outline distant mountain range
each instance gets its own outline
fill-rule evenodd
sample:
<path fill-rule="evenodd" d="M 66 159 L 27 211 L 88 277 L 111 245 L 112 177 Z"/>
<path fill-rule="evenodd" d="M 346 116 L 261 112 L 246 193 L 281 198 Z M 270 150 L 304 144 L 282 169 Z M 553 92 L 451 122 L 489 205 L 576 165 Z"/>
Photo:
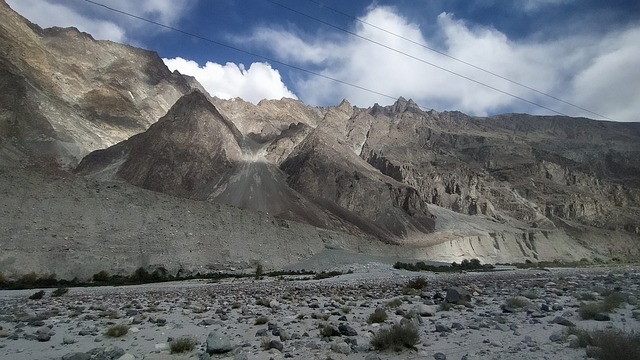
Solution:
<path fill-rule="evenodd" d="M 293 99 L 265 100 L 256 105 L 238 99 L 226 100 L 210 97 L 194 78 L 170 72 L 156 53 L 106 41 L 97 41 L 73 28 L 42 29 L 18 15 L 0 0 L 0 165 L 5 181 L 27 177 L 70 187 L 67 197 L 78 187 L 80 206 L 85 201 L 87 184 L 126 186 L 122 193 L 110 191 L 115 196 L 132 195 L 141 188 L 168 195 L 181 211 L 197 204 L 243 212 L 253 220 L 235 226 L 255 227 L 254 219 L 272 219 L 273 236 L 293 237 L 284 224 L 296 224 L 312 234 L 323 228 L 337 241 L 330 246 L 382 256 L 391 249 L 399 256 L 447 261 L 475 257 L 492 262 L 638 256 L 640 249 L 640 123 L 619 123 L 567 117 L 508 114 L 484 118 L 453 112 L 422 111 L 413 101 L 400 98 L 391 106 L 354 107 L 346 100 L 334 107 L 311 107 Z M 16 245 L 19 233 L 37 244 L 36 225 L 24 225 L 42 216 L 37 229 L 59 226 L 60 216 L 70 216 L 75 239 L 96 239 L 96 226 L 75 220 L 66 209 L 56 208 L 44 217 L 45 210 L 12 209 L 5 205 L 3 248 L 11 250 L 0 255 L 0 272 L 19 273 L 15 259 L 25 259 L 24 248 Z M 129 245 L 144 254 L 144 242 L 131 243 L 128 235 L 115 241 L 107 260 L 92 266 L 77 264 L 67 268 L 43 255 L 51 250 L 63 257 L 70 255 L 43 240 L 41 254 L 27 264 L 35 271 L 56 271 L 62 274 L 85 274 L 115 262 L 111 271 L 127 271 L 133 266 L 163 266 L 183 270 L 212 265 L 186 256 L 169 267 L 161 258 L 142 256 L 122 264 Z M 316 255 L 323 247 L 311 247 L 307 255 L 298 246 L 286 247 L 272 259 L 273 266 L 282 266 Z M 260 262 L 260 249 L 218 256 L 218 263 L 246 264 Z M 7 204 L 20 204 L 14 192 L 21 184 L 4 184 Z M 119 201 L 108 210 L 114 219 L 127 212 L 126 201 Z M 43 195 L 36 180 L 25 182 L 35 200 Z M 219 226 L 202 211 L 193 225 Z M 155 237 L 158 230 L 144 227 L 138 237 Z M 113 220 L 115 232 L 127 232 L 126 225 Z M 85 249 L 86 254 L 99 259 L 101 250 Z M 109 221 L 102 219 L 99 226 L 109 226 Z M 101 241 L 111 241 L 105 233 Z"/>

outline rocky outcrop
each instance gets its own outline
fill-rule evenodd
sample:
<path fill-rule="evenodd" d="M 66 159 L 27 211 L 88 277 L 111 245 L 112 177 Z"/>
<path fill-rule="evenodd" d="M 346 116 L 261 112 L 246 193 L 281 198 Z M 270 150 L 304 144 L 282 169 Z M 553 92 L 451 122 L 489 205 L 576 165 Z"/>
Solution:
<path fill-rule="evenodd" d="M 80 174 L 86 175 L 105 172 L 105 159 L 111 164 L 119 164 L 114 174 L 130 183 L 148 189 L 175 195 L 188 196 L 199 187 L 213 180 L 225 172 L 231 167 L 242 160 L 242 151 L 239 144 L 242 140 L 242 136 L 233 124 L 224 119 L 203 93 L 197 90 L 177 101 L 167 114 L 145 132 L 137 135 L 109 149 L 97 151 L 85 157 L 76 170 Z"/>
<path fill-rule="evenodd" d="M 143 131 L 165 114 L 178 98 L 192 89 L 189 81 L 177 73 L 171 73 L 156 53 L 106 41 L 98 41 L 74 28 L 58 28 L 42 29 L 13 12 L 4 1 L 0 1 L 0 84 L 3 90 L 0 99 L 0 154 L 5 154 L 2 161 L 12 165 L 39 164 L 60 165 L 66 168 L 77 165 L 80 159 L 91 151 L 105 148 Z"/>

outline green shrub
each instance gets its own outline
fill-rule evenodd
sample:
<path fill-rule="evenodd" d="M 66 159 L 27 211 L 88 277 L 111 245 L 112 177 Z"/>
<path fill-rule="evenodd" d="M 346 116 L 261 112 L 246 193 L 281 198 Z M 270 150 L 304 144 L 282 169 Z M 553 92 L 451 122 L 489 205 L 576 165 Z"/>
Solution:
<path fill-rule="evenodd" d="M 386 303 L 386 306 L 390 308 L 396 308 L 402 305 L 402 300 L 398 298 L 394 298 L 396 299 L 391 300 Z"/>
<path fill-rule="evenodd" d="M 578 336 L 580 347 L 594 346 L 600 349 L 592 354 L 596 359 L 605 360 L 615 360 L 630 359 L 635 360 L 640 359 L 640 334 L 633 332 L 628 332 L 618 329 L 612 329 L 589 331 L 573 328 L 568 328 L 566 333 Z"/>
<path fill-rule="evenodd" d="M 601 313 L 602 308 L 600 303 L 594 302 L 588 302 L 586 303 L 582 303 L 578 309 L 578 313 L 581 318 L 585 320 L 589 319 L 593 319 L 597 314 Z"/>
<path fill-rule="evenodd" d="M 440 303 L 439 308 L 440 311 L 448 311 L 452 309 L 452 305 L 448 302 L 446 301 L 444 301 Z"/>
<path fill-rule="evenodd" d="M 64 295 L 68 293 L 69 289 L 65 287 L 60 287 L 58 288 L 52 292 L 51 296 L 54 297 L 59 297 Z"/>
<path fill-rule="evenodd" d="M 255 271 L 254 277 L 256 280 L 260 279 L 263 274 L 263 266 L 261 264 L 257 264 Z"/>
<path fill-rule="evenodd" d="M 416 278 L 408 281 L 405 285 L 406 288 L 409 288 L 419 290 L 425 288 L 428 284 L 425 278 L 419 277 L 421 278 Z"/>
<path fill-rule="evenodd" d="M 45 294 L 45 291 L 43 290 L 41 290 L 35 293 L 30 296 L 29 295 L 29 299 L 34 300 L 38 300 L 43 298 Z"/>
<path fill-rule="evenodd" d="M 333 277 L 338 276 L 344 274 L 340 271 L 332 271 L 328 272 L 322 271 L 321 273 L 317 273 L 314 277 L 315 280 L 319 280 Z"/>
<path fill-rule="evenodd" d="M 170 349 L 170 354 L 179 353 L 183 353 L 192 351 L 196 347 L 196 342 L 193 338 L 189 337 L 181 337 L 174 340 L 169 343 Z"/>
<path fill-rule="evenodd" d="M 20 281 L 22 284 L 31 285 L 35 284 L 35 281 L 36 283 L 38 277 L 36 273 L 35 272 L 32 272 L 25 274 L 20 277 Z"/>
<path fill-rule="evenodd" d="M 320 336 L 323 337 L 327 337 L 340 336 L 340 333 L 336 327 L 330 324 L 326 323 L 319 325 L 320 331 Z"/>
<path fill-rule="evenodd" d="M 109 273 L 103 270 L 93 275 L 93 281 L 98 282 L 107 282 L 110 278 L 110 277 Z"/>
<path fill-rule="evenodd" d="M 406 323 L 404 324 L 397 324 L 390 328 L 381 329 L 372 339 L 370 343 L 376 350 L 381 351 L 388 350 L 401 351 L 408 348 L 413 350 L 420 341 L 418 329 L 412 323 Z"/>
<path fill-rule="evenodd" d="M 592 293 L 582 292 L 576 296 L 577 299 L 583 301 L 592 301 L 596 300 L 596 295 Z"/>
<path fill-rule="evenodd" d="M 625 297 L 621 294 L 617 292 L 613 292 L 605 297 L 602 302 L 602 307 L 604 312 L 610 312 L 618 308 L 626 301 Z"/>
<path fill-rule="evenodd" d="M 3 285 L 7 283 L 7 279 L 6 278 L 2 272 L 0 272 L 0 285 Z"/>
<path fill-rule="evenodd" d="M 525 298 L 516 297 L 512 297 L 507 299 L 506 300 L 506 305 L 510 308 L 517 309 L 526 307 L 529 303 Z"/>
<path fill-rule="evenodd" d="M 121 337 L 127 334 L 129 329 L 129 326 L 125 325 L 113 325 L 105 332 L 105 336 L 114 338 Z"/>
<path fill-rule="evenodd" d="M 386 321 L 388 317 L 388 316 L 385 310 L 381 308 L 377 308 L 373 313 L 371 313 L 368 319 L 368 323 L 372 324 L 373 323 L 382 323 Z"/>
<path fill-rule="evenodd" d="M 604 313 L 609 313 L 613 311 L 622 305 L 625 301 L 624 297 L 621 293 L 612 292 L 606 296 L 602 301 L 598 302 L 586 302 L 581 304 L 578 310 L 579 314 L 582 319 L 593 319 L 597 314 Z"/>

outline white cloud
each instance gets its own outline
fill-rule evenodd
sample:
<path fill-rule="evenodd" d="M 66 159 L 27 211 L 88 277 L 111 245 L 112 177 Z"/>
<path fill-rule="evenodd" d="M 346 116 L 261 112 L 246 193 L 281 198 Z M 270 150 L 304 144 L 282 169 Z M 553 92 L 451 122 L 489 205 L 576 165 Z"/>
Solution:
<path fill-rule="evenodd" d="M 165 31 L 162 29 L 106 9 L 84 2 L 72 2 L 56 0 L 7 0 L 8 4 L 16 11 L 26 18 L 44 28 L 56 26 L 63 27 L 75 27 L 84 32 L 90 33 L 94 38 L 102 40 L 110 40 L 118 42 L 129 42 L 133 37 L 127 33 L 138 32 L 143 28 L 147 31 Z M 182 18 L 194 3 L 194 0 L 148 0 L 142 1 L 120 0 L 103 0 L 99 2 L 110 7 L 168 25 L 172 25 Z"/>
<path fill-rule="evenodd" d="M 197 62 L 177 57 L 173 59 L 162 59 L 171 71 L 177 70 L 183 74 L 193 76 L 198 80 L 211 95 L 226 99 L 240 97 L 255 104 L 263 99 L 278 99 L 285 97 L 297 99 L 296 95 L 291 92 L 282 81 L 279 72 L 266 63 L 255 62 L 247 69 L 241 64 L 228 63 L 224 65 L 208 62 L 204 66 L 200 66 Z"/>
<path fill-rule="evenodd" d="M 522 5 L 524 10 L 529 11 L 536 11 L 551 6 L 556 6 L 570 3 L 575 0 L 524 0 Z"/>
<path fill-rule="evenodd" d="M 616 34 L 603 34 L 600 39 L 576 35 L 550 40 L 529 39 L 514 41 L 496 29 L 468 24 L 447 13 L 440 14 L 435 23 L 437 30 L 431 39 L 424 37 L 419 26 L 411 23 L 390 7 L 371 7 L 362 20 L 424 45 L 431 47 L 517 82 L 621 121 L 639 121 L 635 114 L 640 113 L 640 88 L 633 85 L 640 83 L 637 67 L 632 64 L 640 57 L 640 27 Z M 326 39 L 297 37 L 294 32 L 276 29 L 266 32 L 254 32 L 250 39 L 262 39 L 256 43 L 295 64 L 318 66 L 321 74 L 392 96 L 413 98 L 418 104 L 440 110 L 460 110 L 477 116 L 508 111 L 548 114 L 548 111 L 385 48 L 345 34 L 342 38 Z M 415 57 L 512 94 L 574 116 L 594 116 L 519 86 L 438 54 L 389 34 L 358 23 L 354 31 L 359 35 L 368 38 Z M 374 103 L 390 104 L 393 100 L 321 78 L 302 74 L 293 88 L 303 101 L 313 105 L 335 104 L 345 97 L 356 105 L 366 107 Z M 313 47 L 321 62 L 310 62 L 309 53 L 289 51 L 287 45 L 303 42 L 298 48 Z"/>
<path fill-rule="evenodd" d="M 71 8 L 63 5 L 40 0 L 7 0 L 7 3 L 17 12 L 31 21 L 44 28 L 57 26 L 60 27 L 75 27 L 84 32 L 90 33 L 94 38 L 104 40 L 110 40 L 118 42 L 125 42 L 125 33 L 124 29 L 114 23 L 109 21 L 92 19 L 83 16 Z"/>

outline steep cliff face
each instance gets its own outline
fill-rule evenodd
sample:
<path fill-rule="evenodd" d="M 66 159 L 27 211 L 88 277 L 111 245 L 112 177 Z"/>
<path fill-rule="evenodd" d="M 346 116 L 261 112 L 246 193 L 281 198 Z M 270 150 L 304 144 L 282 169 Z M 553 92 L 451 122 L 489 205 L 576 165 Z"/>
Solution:
<path fill-rule="evenodd" d="M 395 105 L 387 107 L 376 106 L 366 111 L 375 118 L 360 156 L 385 174 L 418 190 L 422 198 L 429 203 L 469 215 L 485 215 L 500 221 L 511 218 L 522 221 L 533 227 L 554 228 L 557 219 L 575 221 L 583 225 L 636 232 L 640 191 L 636 185 L 640 175 L 640 165 L 636 160 L 640 154 L 639 124 L 610 123 L 558 117 L 536 117 L 525 115 L 505 115 L 492 118 L 476 118 L 457 113 L 424 112 L 401 98 Z"/>
<path fill-rule="evenodd" d="M 72 28 L 58 28 L 42 29 L 13 12 L 4 1 L 0 1 L 0 84 L 3 90 L 0 99 L 0 107 L 5 110 L 0 114 L 0 153 L 5 154 L 2 161 L 13 165 L 31 163 L 43 163 L 58 164 L 64 167 L 75 166 L 82 157 L 91 151 L 107 147 L 145 130 L 168 110 L 179 97 L 191 90 L 189 81 L 178 74 L 171 73 L 156 53 L 106 41 L 96 41 L 89 35 Z"/>

